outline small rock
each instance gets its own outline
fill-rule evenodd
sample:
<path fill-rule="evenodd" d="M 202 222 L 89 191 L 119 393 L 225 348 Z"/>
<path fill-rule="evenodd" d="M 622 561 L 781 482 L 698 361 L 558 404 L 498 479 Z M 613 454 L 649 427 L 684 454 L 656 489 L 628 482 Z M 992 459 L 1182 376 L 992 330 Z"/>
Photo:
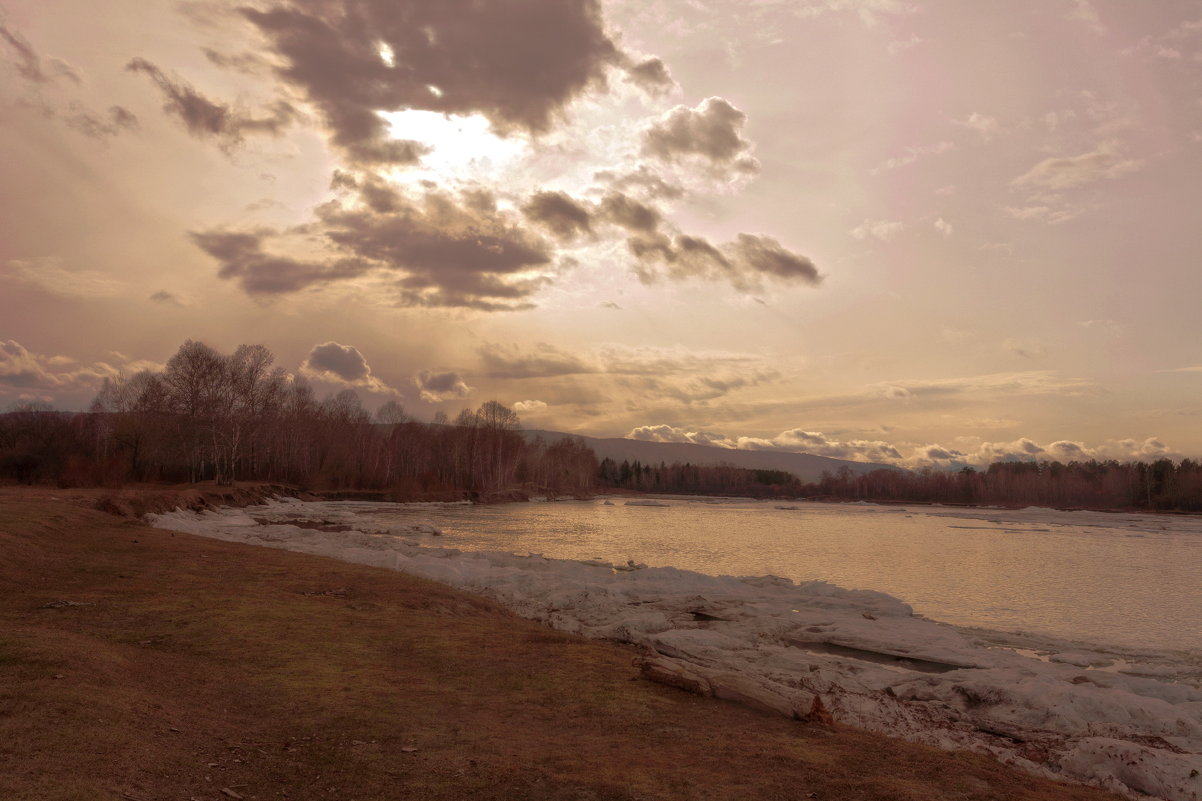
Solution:
<path fill-rule="evenodd" d="M 234 799 L 239 800 L 244 797 L 230 788 L 221 788 L 220 792 L 230 798 Z"/>
<path fill-rule="evenodd" d="M 418 751 L 418 748 L 414 746 L 403 746 L 400 750 L 404 753 L 412 753 Z"/>

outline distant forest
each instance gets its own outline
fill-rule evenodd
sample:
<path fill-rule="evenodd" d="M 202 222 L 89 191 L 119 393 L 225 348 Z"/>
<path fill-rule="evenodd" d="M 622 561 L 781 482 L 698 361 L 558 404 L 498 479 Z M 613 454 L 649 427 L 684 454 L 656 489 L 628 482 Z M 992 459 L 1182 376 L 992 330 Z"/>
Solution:
<path fill-rule="evenodd" d="M 1164 511 L 1202 512 L 1202 464 L 1186 458 L 1178 464 L 1166 458 L 1150 463 L 1106 461 L 1060 462 L 996 462 L 981 471 L 968 466 L 957 472 L 879 470 L 860 476 L 844 469 L 804 488 L 804 495 L 824 498 L 886 502 L 916 502 L 975 505 L 1031 505 L 1057 508 L 1142 509 Z"/>
<path fill-rule="evenodd" d="M 860 476 L 845 468 L 806 485 L 791 473 L 728 466 L 602 461 L 580 440 L 566 437 L 554 442 L 523 437 L 517 414 L 494 400 L 461 412 L 452 421 L 440 414 L 430 423 L 414 422 L 394 400 L 369 415 L 352 389 L 318 400 L 308 382 L 274 366 L 274 355 L 261 345 L 241 346 L 226 356 L 199 342 L 187 341 L 160 371 L 106 380 L 87 412 L 61 412 L 43 404 L 22 403 L 0 416 L 0 481 L 78 486 L 121 486 L 130 482 L 268 481 L 324 491 L 377 491 L 399 500 L 457 498 L 498 501 L 539 495 L 588 496 L 600 490 L 778 498 L 1167 510 L 1202 512 L 1202 464 L 1188 459 L 1177 464 L 1166 458 L 1152 463 L 1084 462 L 997 462 L 980 471 L 969 467 L 957 472 L 882 469 Z"/>

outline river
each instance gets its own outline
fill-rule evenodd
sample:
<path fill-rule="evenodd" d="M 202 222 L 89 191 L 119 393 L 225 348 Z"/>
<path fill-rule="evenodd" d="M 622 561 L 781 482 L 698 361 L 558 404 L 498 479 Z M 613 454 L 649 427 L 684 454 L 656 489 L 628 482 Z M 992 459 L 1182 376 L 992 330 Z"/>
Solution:
<path fill-rule="evenodd" d="M 778 575 L 798 581 L 820 579 L 848 588 L 880 590 L 908 602 L 918 614 L 953 624 L 1136 648 L 1202 651 L 1202 518 L 1029 509 L 1015 510 L 674 498 L 659 499 L 665 506 L 626 505 L 630 499 L 478 506 L 339 504 L 382 529 L 411 518 L 430 521 L 445 531 L 440 545 L 468 550 L 497 550 L 571 559 L 599 558 L 610 562 L 671 566 L 717 575 Z"/>

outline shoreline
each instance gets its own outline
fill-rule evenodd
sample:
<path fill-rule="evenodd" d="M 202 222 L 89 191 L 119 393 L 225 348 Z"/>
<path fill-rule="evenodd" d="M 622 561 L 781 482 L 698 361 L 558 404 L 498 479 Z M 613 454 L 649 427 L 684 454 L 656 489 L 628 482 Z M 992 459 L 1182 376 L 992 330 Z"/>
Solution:
<path fill-rule="evenodd" d="M 1188 801 L 1196 790 L 1202 722 L 1191 706 L 1202 700 L 1202 692 L 1164 681 L 1166 666 L 1154 659 L 1107 671 L 1110 653 L 1064 644 L 1046 660 L 1011 649 L 995 649 L 955 628 L 915 616 L 909 606 L 883 593 L 767 577 L 710 576 L 677 569 L 450 548 L 419 535 L 432 532 L 408 519 L 394 528 L 375 520 L 366 528 L 355 527 L 356 513 L 329 504 L 306 511 L 300 503 L 279 503 L 249 516 L 232 509 L 217 517 L 170 514 L 153 522 L 169 529 L 393 569 L 479 594 L 555 629 L 636 646 L 645 653 L 644 675 L 702 695 L 729 698 L 794 719 L 826 719 L 949 749 L 968 748 L 986 753 L 1038 775 L 1065 777 L 1150 796 Z M 1125 766 L 1129 759 L 1143 764 L 1134 770 Z"/>
<path fill-rule="evenodd" d="M 82 798 L 137 799 L 189 794 L 205 801 L 228 798 L 225 788 L 244 798 L 328 798 L 327 786 L 356 797 L 472 798 L 690 799 L 703 790 L 711 798 L 786 797 L 913 799 L 1115 799 L 1101 790 L 1040 780 L 980 756 L 928 749 L 841 726 L 793 722 L 637 679 L 629 649 L 555 632 L 516 617 L 485 600 L 402 574 L 320 558 L 172 533 L 99 513 L 48 493 L 24 493 L 0 489 L 0 540 L 8 556 L 0 575 L 15 591 L 0 599 L 0 613 L 9 624 L 0 640 L 0 667 L 9 681 L 0 733 L 21 731 L 0 775 L 0 793 L 18 800 L 66 797 L 66 786 Z"/>

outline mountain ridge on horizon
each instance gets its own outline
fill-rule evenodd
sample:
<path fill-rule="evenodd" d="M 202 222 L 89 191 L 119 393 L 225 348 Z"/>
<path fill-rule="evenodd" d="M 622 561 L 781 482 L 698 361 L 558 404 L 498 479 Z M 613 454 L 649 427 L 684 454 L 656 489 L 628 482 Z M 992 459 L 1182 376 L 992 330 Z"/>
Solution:
<path fill-rule="evenodd" d="M 618 462 L 625 460 L 652 464 L 681 462 L 699 465 L 712 465 L 725 464 L 740 468 L 778 470 L 795 474 L 802 482 L 812 482 L 820 480 L 823 472 L 834 472 L 845 466 L 855 474 L 862 474 L 881 469 L 902 470 L 894 465 L 846 460 L 806 453 L 769 450 L 731 449 L 693 443 L 678 443 L 637 440 L 617 437 L 605 438 L 540 429 L 523 429 L 522 434 L 529 440 L 542 436 L 549 443 L 565 437 L 582 440 L 595 452 L 599 461 L 608 458 Z"/>

